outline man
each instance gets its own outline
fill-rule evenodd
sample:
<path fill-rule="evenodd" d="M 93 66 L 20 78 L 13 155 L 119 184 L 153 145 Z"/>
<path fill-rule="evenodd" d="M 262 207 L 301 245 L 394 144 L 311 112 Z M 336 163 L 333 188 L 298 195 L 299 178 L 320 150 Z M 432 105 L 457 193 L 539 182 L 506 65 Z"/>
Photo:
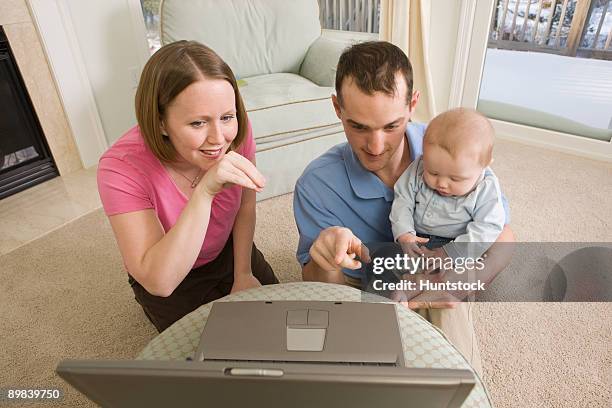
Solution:
<path fill-rule="evenodd" d="M 361 259 L 367 260 L 368 256 L 363 250 L 362 242 L 393 242 L 389 215 L 394 194 L 393 186 L 412 161 L 422 154 L 422 144 L 426 126 L 409 121 L 419 100 L 419 91 L 413 92 L 412 69 L 407 57 L 398 47 L 386 42 L 367 42 L 354 45 L 343 53 L 338 64 L 335 83 L 336 93 L 331 98 L 337 115 L 342 122 L 348 143 L 337 145 L 309 164 L 296 184 L 294 195 L 294 214 L 300 235 L 297 257 L 302 266 L 303 279 L 346 284 L 361 288 Z M 477 372 L 481 372 L 481 362 L 472 326 L 470 304 L 453 302 L 443 299 L 439 302 L 426 302 L 417 295 L 410 304 L 432 323 L 439 327 L 468 360 Z M 494 276 L 507 265 L 510 257 L 490 255 L 486 262 L 487 273 Z M 506 225 L 498 241 L 514 241 L 512 232 Z"/>

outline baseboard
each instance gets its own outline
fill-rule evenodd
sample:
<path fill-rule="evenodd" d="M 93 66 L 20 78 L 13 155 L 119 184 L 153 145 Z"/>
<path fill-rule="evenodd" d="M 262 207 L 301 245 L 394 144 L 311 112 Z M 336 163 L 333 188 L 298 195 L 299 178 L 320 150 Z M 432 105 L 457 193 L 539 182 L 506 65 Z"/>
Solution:
<path fill-rule="evenodd" d="M 497 120 L 491 120 L 497 135 L 501 139 L 510 140 L 526 144 L 596 160 L 607 162 L 612 162 L 612 142 L 601 141 L 580 136 L 531 127 L 513 123 Z"/>

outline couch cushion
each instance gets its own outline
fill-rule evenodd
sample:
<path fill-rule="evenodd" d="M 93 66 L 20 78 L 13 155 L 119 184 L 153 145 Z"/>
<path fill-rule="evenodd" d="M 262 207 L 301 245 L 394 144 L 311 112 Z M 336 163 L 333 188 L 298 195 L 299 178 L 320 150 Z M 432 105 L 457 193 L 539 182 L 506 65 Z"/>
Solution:
<path fill-rule="evenodd" d="M 265 148 L 278 147 L 283 145 L 339 132 L 342 128 L 333 108 L 331 97 L 334 90 L 330 87 L 320 87 L 308 80 L 295 74 L 281 73 L 245 78 L 240 90 L 246 106 L 258 147 L 258 152 Z"/>
<path fill-rule="evenodd" d="M 217 52 L 229 65 L 239 78 L 278 72 L 288 72 L 297 73 L 309 47 L 321 34 L 318 3 L 314 0 L 214 0 L 164 0 L 161 9 L 161 39 L 164 44 L 184 39 L 202 42 Z"/>
<path fill-rule="evenodd" d="M 321 86 L 335 86 L 335 79 L 338 61 L 341 54 L 351 44 L 335 39 L 331 39 L 321 36 L 311 45 L 302 65 L 299 74 Z"/>
<path fill-rule="evenodd" d="M 357 43 L 367 41 L 374 41 L 378 40 L 378 33 L 372 33 L 350 32 L 335 30 L 322 30 L 322 34 L 310 47 L 301 66 L 299 74 L 308 79 L 321 86 L 335 86 L 335 80 L 337 64 L 340 57 L 344 50 Z"/>

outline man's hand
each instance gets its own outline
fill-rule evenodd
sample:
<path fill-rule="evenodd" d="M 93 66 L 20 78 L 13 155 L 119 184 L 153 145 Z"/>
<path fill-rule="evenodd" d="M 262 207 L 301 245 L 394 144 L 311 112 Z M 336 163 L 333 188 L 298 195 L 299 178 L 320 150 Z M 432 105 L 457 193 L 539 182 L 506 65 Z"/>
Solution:
<path fill-rule="evenodd" d="M 330 227 L 321 231 L 319 235 L 312 245 L 309 252 L 312 260 L 322 269 L 326 271 L 338 271 L 344 268 L 353 269 L 359 269 L 362 265 L 360 261 L 370 262 L 369 251 L 355 235 L 348 228 L 340 227 Z"/>
<path fill-rule="evenodd" d="M 234 275 L 234 282 L 230 293 L 234 293 L 240 291 L 248 289 L 262 286 L 256 277 L 250 273 L 241 273 Z"/>

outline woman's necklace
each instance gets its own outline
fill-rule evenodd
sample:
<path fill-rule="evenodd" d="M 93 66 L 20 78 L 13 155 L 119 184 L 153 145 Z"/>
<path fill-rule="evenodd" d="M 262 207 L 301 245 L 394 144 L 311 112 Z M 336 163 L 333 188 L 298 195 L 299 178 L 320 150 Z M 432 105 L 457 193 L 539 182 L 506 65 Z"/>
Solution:
<path fill-rule="evenodd" d="M 184 175 L 184 174 L 173 168 L 171 169 L 178 174 L 183 177 L 191 183 L 190 186 L 191 188 L 195 188 L 199 182 L 202 176 L 202 171 L 200 170 L 196 176 L 196 177 L 192 179 Z"/>

